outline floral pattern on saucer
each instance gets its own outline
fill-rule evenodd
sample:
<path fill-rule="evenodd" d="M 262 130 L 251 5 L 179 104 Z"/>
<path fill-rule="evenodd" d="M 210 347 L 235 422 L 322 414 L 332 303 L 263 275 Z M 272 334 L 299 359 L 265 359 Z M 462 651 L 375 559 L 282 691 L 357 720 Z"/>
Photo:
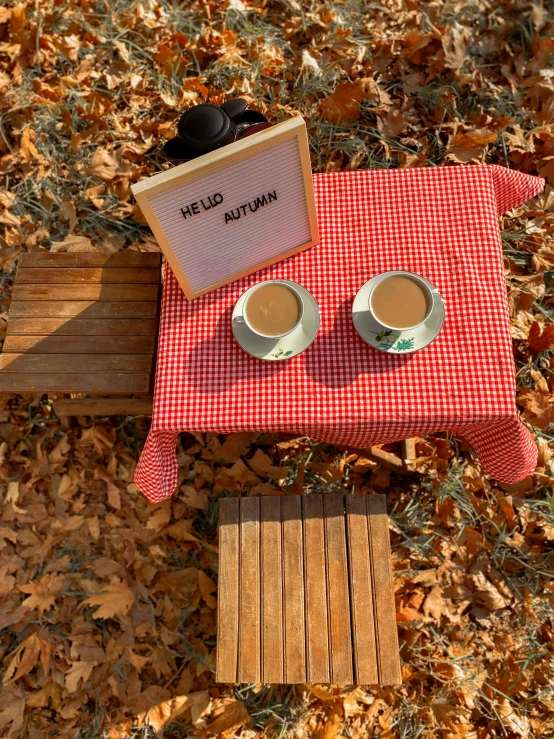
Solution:
<path fill-rule="evenodd" d="M 304 303 L 304 315 L 298 327 L 284 337 L 275 339 L 261 337 L 251 331 L 243 321 L 235 323 L 235 319 L 243 316 L 243 307 L 250 291 L 248 290 L 240 297 L 235 306 L 232 316 L 232 329 L 235 340 L 245 351 L 255 358 L 267 361 L 280 361 L 291 359 L 306 350 L 314 340 L 319 329 L 320 319 L 319 306 L 309 291 L 297 283 L 286 280 L 280 280 L 285 284 L 290 283 L 302 296 Z"/>
<path fill-rule="evenodd" d="M 363 340 L 371 346 L 381 351 L 389 353 L 412 353 L 420 350 L 427 346 L 438 336 L 444 322 L 445 312 L 444 303 L 442 298 L 435 287 L 428 281 L 428 285 L 434 294 L 435 304 L 432 313 L 424 324 L 413 329 L 402 331 L 383 328 L 373 317 L 369 310 L 369 296 L 375 278 L 372 278 L 361 287 L 355 297 L 352 309 L 352 317 L 355 328 Z"/>

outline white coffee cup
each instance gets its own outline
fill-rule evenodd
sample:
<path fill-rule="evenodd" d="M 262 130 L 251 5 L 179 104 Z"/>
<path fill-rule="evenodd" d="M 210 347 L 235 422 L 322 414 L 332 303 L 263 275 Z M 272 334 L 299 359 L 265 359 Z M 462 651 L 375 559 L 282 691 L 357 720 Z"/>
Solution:
<path fill-rule="evenodd" d="M 368 305 L 371 316 L 378 324 L 384 328 L 396 331 L 412 330 L 423 324 L 427 321 L 433 310 L 435 303 L 434 295 L 439 292 L 429 284 L 426 280 L 416 273 L 402 270 L 393 270 L 395 271 L 384 272 L 377 276 L 368 297 Z M 426 296 L 427 304 L 427 310 L 423 319 L 416 323 L 407 326 L 399 327 L 391 326 L 386 324 L 374 314 L 372 303 L 372 298 L 376 287 L 385 280 L 394 276 L 400 276 L 408 278 L 416 282 L 421 288 Z"/>
<path fill-rule="evenodd" d="M 266 339 L 279 339 L 291 333 L 298 327 L 302 320 L 304 313 L 304 300 L 300 292 L 289 281 L 277 280 L 267 280 L 256 284 L 248 289 L 241 297 L 245 297 L 242 309 L 242 315 L 238 315 L 233 319 L 233 323 L 238 324 L 244 324 L 256 335 Z M 259 289 L 269 284 L 278 284 L 282 285 L 291 291 L 295 296 L 298 302 L 299 308 L 299 314 L 298 319 L 293 327 L 284 333 L 270 335 L 260 332 L 253 327 L 248 320 L 246 310 L 247 303 L 251 296 Z"/>

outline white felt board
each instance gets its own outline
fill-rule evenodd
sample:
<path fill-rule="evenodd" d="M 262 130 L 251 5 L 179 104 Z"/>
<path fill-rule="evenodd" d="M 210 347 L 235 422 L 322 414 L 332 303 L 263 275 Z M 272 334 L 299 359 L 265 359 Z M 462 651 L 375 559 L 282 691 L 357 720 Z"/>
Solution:
<path fill-rule="evenodd" d="M 142 209 L 187 296 L 191 298 L 317 243 L 318 237 L 307 141 L 303 120 L 297 118 L 223 148 L 133 186 L 133 190 Z"/>

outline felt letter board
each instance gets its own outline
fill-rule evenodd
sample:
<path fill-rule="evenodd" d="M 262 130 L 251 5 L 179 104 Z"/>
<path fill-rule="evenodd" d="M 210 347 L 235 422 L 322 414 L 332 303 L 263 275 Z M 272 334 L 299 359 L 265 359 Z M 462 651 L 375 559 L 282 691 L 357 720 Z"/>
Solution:
<path fill-rule="evenodd" d="M 194 298 L 317 244 L 319 239 L 306 128 L 303 119 L 299 116 L 144 180 L 132 186 L 134 195 L 187 298 Z"/>

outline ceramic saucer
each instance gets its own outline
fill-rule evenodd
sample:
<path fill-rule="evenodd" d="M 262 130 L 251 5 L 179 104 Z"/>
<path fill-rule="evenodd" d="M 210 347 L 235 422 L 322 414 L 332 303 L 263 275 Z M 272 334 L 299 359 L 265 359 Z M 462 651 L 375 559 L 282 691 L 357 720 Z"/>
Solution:
<path fill-rule="evenodd" d="M 281 338 L 264 338 L 257 335 L 244 323 L 236 323 L 235 318 L 243 316 L 244 305 L 251 289 L 247 290 L 239 299 L 235 306 L 232 316 L 232 328 L 235 339 L 244 350 L 254 357 L 268 361 L 278 361 L 293 358 L 308 348 L 315 338 L 319 328 L 320 316 L 318 305 L 312 295 L 302 286 L 292 281 L 282 280 L 283 284 L 289 284 L 297 290 L 304 302 L 304 314 L 301 322 L 295 330 Z"/>
<path fill-rule="evenodd" d="M 425 323 L 413 329 L 407 330 L 395 330 L 385 329 L 376 322 L 369 310 L 369 294 L 378 276 L 375 276 L 362 286 L 355 297 L 352 309 L 353 324 L 363 340 L 371 346 L 381 351 L 395 354 L 402 353 L 411 353 L 421 350 L 435 340 L 443 326 L 445 315 L 444 301 L 433 284 L 425 280 L 434 295 L 434 309 Z"/>

